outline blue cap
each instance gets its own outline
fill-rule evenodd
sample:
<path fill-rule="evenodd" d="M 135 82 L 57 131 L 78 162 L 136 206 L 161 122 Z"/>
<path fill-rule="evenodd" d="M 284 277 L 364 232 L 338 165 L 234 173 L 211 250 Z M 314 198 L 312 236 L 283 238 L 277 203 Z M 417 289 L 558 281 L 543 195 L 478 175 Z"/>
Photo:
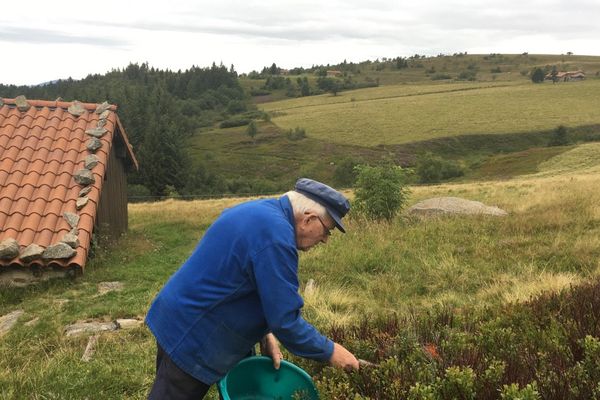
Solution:
<path fill-rule="evenodd" d="M 345 229 L 340 220 L 346 215 L 350 208 L 349 200 L 339 192 L 329 186 L 317 181 L 306 178 L 300 178 L 296 183 L 295 190 L 325 207 L 327 211 L 335 223 L 337 228 L 342 232 L 345 233 Z"/>

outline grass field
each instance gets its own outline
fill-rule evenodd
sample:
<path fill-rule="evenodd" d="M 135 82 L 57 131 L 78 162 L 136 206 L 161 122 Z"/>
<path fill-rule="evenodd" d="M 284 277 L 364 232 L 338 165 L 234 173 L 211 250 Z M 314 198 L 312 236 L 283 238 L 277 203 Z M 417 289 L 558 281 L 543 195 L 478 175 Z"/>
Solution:
<path fill-rule="evenodd" d="M 451 84 L 441 85 L 380 87 L 352 92 L 344 92 L 334 96 L 328 94 L 310 98 L 303 98 L 263 104 L 261 108 L 274 114 L 273 122 L 284 129 L 304 127 L 310 137 L 340 143 L 364 146 L 391 145 L 459 135 L 513 133 L 552 129 L 561 124 L 570 127 L 600 123 L 597 111 L 600 80 L 589 80 L 582 82 L 573 82 L 535 85 L 529 82 L 518 84 Z"/>
<path fill-rule="evenodd" d="M 545 149 L 552 131 L 560 124 L 567 126 L 572 142 L 599 135 L 600 119 L 596 110 L 600 104 L 596 93 L 600 88 L 600 80 L 592 79 L 587 81 L 535 85 L 528 81 L 460 82 L 399 84 L 345 92 L 333 96 L 328 94 L 274 102 L 258 105 L 273 115 L 271 122 L 257 121 L 258 133 L 254 140 L 247 137 L 245 126 L 225 129 L 209 128 L 198 131 L 188 139 L 188 148 L 193 160 L 224 179 L 237 181 L 238 193 L 270 193 L 283 190 L 291 185 L 297 177 L 308 175 L 335 185 L 338 166 L 346 160 L 362 163 L 374 163 L 386 157 L 404 165 L 412 165 L 417 154 L 429 150 L 443 157 L 457 160 L 467 167 L 467 179 L 485 179 L 504 178 L 536 171 L 537 164 L 565 149 Z M 306 128 L 306 139 L 294 141 L 287 138 L 284 131 L 297 127 Z"/>
<path fill-rule="evenodd" d="M 512 301 L 522 301 L 543 291 L 561 289 L 598 275 L 600 268 L 600 195 L 597 188 L 600 183 L 600 144 L 589 144 L 569 148 L 545 159 L 535 173 L 501 181 L 486 181 L 413 187 L 409 204 L 428 197 L 447 195 L 477 200 L 506 209 L 510 213 L 506 218 L 466 217 L 435 218 L 426 220 L 399 218 L 389 224 L 377 224 L 350 218 L 346 235 L 334 234 L 329 244 L 302 255 L 300 273 L 302 288 L 309 278 L 316 281 L 316 289 L 306 296 L 305 315 L 320 328 L 350 324 L 365 316 L 421 314 L 437 304 L 456 309 L 497 305 Z M 109 321 L 119 318 L 142 318 L 155 294 L 191 251 L 204 231 L 222 209 L 244 200 L 238 198 L 224 200 L 176 201 L 130 205 L 130 230 L 117 244 L 101 250 L 88 265 L 84 276 L 74 281 L 52 281 L 32 287 L 0 290 L 0 316 L 19 308 L 25 312 L 14 329 L 0 340 L 0 397 L 4 399 L 87 399 L 143 399 L 153 377 L 154 341 L 146 327 L 102 334 L 92 362 L 80 361 L 88 339 L 63 337 L 65 325 L 95 319 Z M 122 291 L 98 296 L 97 284 L 104 281 L 121 281 L 125 286 Z M 38 323 L 31 326 L 24 324 L 36 318 Z"/>
<path fill-rule="evenodd" d="M 258 133 L 254 141 L 246 135 L 246 127 L 220 129 L 216 127 L 202 128 L 188 138 L 188 148 L 194 162 L 217 176 L 212 181 L 213 193 L 233 192 L 242 194 L 269 193 L 284 190 L 300 176 L 309 175 L 333 184 L 349 185 L 338 180 L 340 167 L 352 163 L 375 163 L 387 157 L 402 165 L 413 165 L 417 154 L 427 151 L 458 161 L 467 167 L 467 178 L 488 179 L 507 177 L 535 171 L 539 162 L 554 155 L 557 150 L 543 150 L 552 131 L 562 124 L 568 128 L 572 143 L 598 136 L 600 121 L 597 111 L 599 105 L 597 93 L 600 86 L 600 57 L 556 55 L 499 55 L 458 55 L 410 59 L 408 68 L 396 69 L 391 61 L 379 60 L 352 65 L 348 64 L 337 66 L 358 83 L 379 81 L 378 87 L 298 98 L 286 98 L 286 89 L 273 90 L 270 94 L 254 97 L 257 107 L 270 113 L 271 121 L 257 121 Z M 550 68 L 555 65 L 560 71 L 583 69 L 589 78 L 583 82 L 571 82 L 532 84 L 528 75 L 534 67 Z M 241 77 L 240 83 L 248 93 L 263 86 L 266 80 Z M 304 140 L 293 141 L 286 138 L 286 131 L 298 127 L 305 128 L 307 136 Z M 461 81 L 456 78 L 464 71 L 476 72 L 476 81 Z M 312 88 L 316 88 L 317 74 L 305 73 Z M 431 80 L 438 73 L 449 75 L 451 79 Z M 298 76 L 283 76 L 294 86 Z M 222 182 L 221 186 L 213 184 L 216 179 Z"/>

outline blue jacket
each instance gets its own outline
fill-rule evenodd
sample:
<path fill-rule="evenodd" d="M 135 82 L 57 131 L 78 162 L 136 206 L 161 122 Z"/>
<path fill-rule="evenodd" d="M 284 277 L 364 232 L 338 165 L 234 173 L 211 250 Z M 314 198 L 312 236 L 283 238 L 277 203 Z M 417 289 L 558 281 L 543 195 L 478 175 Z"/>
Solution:
<path fill-rule="evenodd" d="M 295 239 L 295 225 L 292 208 L 287 195 L 277 199 L 250 201 L 226 210 L 209 228 L 191 256 L 169 280 L 156 297 L 146 317 L 147 324 L 164 350 L 179 367 L 197 379 L 207 384 L 216 382 L 241 360 L 266 333 L 272 332 L 286 348 L 296 355 L 321 361 L 328 361 L 333 351 L 333 342 L 322 335 L 300 315 L 303 301 L 298 292 L 298 255 Z"/>

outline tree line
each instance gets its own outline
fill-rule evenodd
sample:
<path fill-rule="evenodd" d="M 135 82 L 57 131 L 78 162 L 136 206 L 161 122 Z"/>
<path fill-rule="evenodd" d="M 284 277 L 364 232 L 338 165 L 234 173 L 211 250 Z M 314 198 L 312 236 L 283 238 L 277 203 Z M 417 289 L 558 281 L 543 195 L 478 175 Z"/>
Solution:
<path fill-rule="evenodd" d="M 182 194 L 196 194 L 214 190 L 227 191 L 226 187 L 218 183 L 219 178 L 208 171 L 205 166 L 192 162 L 186 152 L 184 142 L 198 127 L 213 125 L 217 121 L 246 110 L 246 99 L 233 66 L 228 69 L 223 64 L 204 68 L 194 66 L 184 71 L 158 70 L 146 64 L 132 63 L 122 69 L 114 69 L 107 73 L 90 75 L 81 80 L 63 79 L 35 86 L 0 85 L 0 96 L 8 98 L 24 95 L 29 99 L 54 100 L 59 97 L 66 101 L 78 100 L 83 102 L 100 103 L 104 101 L 118 105 L 118 114 L 124 125 L 140 166 L 140 171 L 128 175 L 129 186 L 138 194 L 154 196 L 171 195 L 176 192 Z"/>

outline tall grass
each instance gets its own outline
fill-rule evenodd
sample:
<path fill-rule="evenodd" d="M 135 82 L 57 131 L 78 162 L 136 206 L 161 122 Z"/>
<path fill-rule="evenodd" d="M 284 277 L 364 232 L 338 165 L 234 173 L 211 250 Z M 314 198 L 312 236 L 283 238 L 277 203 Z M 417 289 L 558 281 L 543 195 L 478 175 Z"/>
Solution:
<path fill-rule="evenodd" d="M 600 183 L 600 175 L 593 167 L 566 171 L 560 168 L 568 160 L 563 158 L 554 168 L 550 159 L 542 175 L 530 175 L 508 181 L 493 181 L 413 187 L 409 204 L 433 196 L 458 196 L 505 208 L 510 215 L 502 218 L 476 216 L 421 219 L 401 217 L 390 223 L 376 224 L 354 218 L 347 222 L 347 235 L 334 234 L 328 244 L 301 255 L 300 279 L 303 293 L 308 279 L 315 279 L 315 288 L 305 294 L 305 316 L 322 329 L 353 324 L 366 316 L 396 315 L 400 316 L 421 315 L 436 305 L 451 308 L 479 307 L 525 300 L 547 290 L 557 290 L 588 279 L 600 271 L 600 195 L 596 189 Z M 168 278 L 189 255 L 207 227 L 223 209 L 244 200 L 239 198 L 188 202 L 171 200 L 165 202 L 129 205 L 130 231 L 114 245 L 96 250 L 96 258 L 89 262 L 84 275 L 74 281 L 62 280 L 47 282 L 29 288 L 0 289 L 0 316 L 19 308 L 25 312 L 12 331 L 0 339 L 0 398 L 7 399 L 144 399 L 153 378 L 155 344 L 152 336 L 145 327 L 102 334 L 91 362 L 80 361 L 88 339 L 64 337 L 64 327 L 77 321 L 98 320 L 110 321 L 119 318 L 143 318 L 152 299 Z M 98 295 L 97 284 L 104 281 L 122 281 L 125 287 L 122 291 Z M 556 156 L 581 159 L 578 152 L 592 149 L 584 146 Z M 30 326 L 25 324 L 37 318 L 37 322 Z"/>
<path fill-rule="evenodd" d="M 419 219 L 403 217 L 390 224 L 373 225 L 357 220 L 350 220 L 347 235 L 332 238 L 328 246 L 304 255 L 302 273 L 305 280 L 311 278 L 319 284 L 322 298 L 307 299 L 308 311 L 323 324 L 333 321 L 330 311 L 321 315 L 322 303 L 336 302 L 336 296 L 328 295 L 328 289 L 334 291 L 341 287 L 354 297 L 354 302 L 347 301 L 338 319 L 346 322 L 348 308 L 353 309 L 355 315 L 392 312 L 401 314 L 411 310 L 422 310 L 434 304 L 461 307 L 473 304 L 486 305 L 525 300 L 546 290 L 559 290 L 597 273 L 600 266 L 600 219 L 597 205 L 600 197 L 596 188 L 600 181 L 597 174 L 571 174 L 540 178 L 531 176 L 511 181 L 444 185 L 414 188 L 411 203 L 423 198 L 437 196 L 457 196 L 496 205 L 508 211 L 509 217 L 491 217 L 477 216 Z"/>

